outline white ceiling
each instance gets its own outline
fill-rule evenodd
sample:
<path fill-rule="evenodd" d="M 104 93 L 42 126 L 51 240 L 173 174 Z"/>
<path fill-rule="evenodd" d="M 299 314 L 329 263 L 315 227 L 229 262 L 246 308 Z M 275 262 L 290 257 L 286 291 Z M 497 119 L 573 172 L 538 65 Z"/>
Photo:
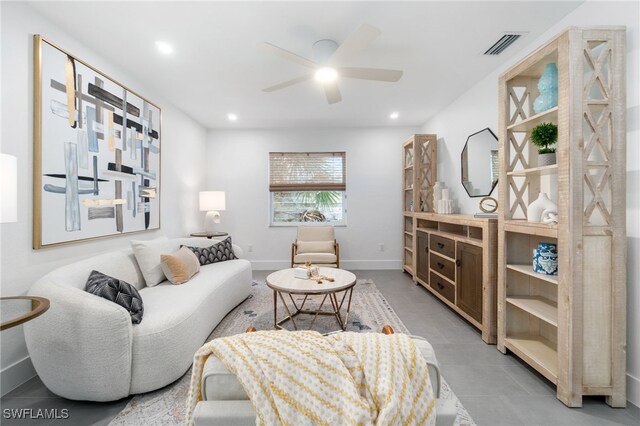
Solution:
<path fill-rule="evenodd" d="M 207 128 L 228 128 L 420 125 L 579 5 L 582 2 L 521 2 L 446 1 L 432 2 L 298 2 L 55 2 L 31 2 L 32 6 L 90 48 L 152 88 Z M 309 69 L 255 49 L 258 42 L 267 41 L 308 58 L 312 58 L 312 43 L 328 37 L 340 43 L 363 22 L 381 29 L 382 33 L 363 54 L 344 66 L 402 69 L 405 74 L 397 84 L 359 80 L 340 80 L 343 102 L 328 106 L 322 89 L 312 80 L 272 93 L 263 93 L 261 88 L 305 74 Z M 481 54 L 507 31 L 529 32 L 499 56 L 492 57 Z M 169 56 L 158 54 L 154 42 L 163 39 L 174 46 L 175 52 Z M 237 113 L 239 120 L 233 123 L 226 120 L 229 112 Z M 393 121 L 388 119 L 391 111 L 399 111 L 400 119 Z"/>

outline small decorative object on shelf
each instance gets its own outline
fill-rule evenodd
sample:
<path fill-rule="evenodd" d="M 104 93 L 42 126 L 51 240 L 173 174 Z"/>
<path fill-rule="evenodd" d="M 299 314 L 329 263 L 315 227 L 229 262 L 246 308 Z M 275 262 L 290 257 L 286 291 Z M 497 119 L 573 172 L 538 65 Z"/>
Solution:
<path fill-rule="evenodd" d="M 538 87 L 540 94 L 535 100 L 534 103 L 533 108 L 536 113 L 540 113 L 558 105 L 558 71 L 556 63 L 552 62 L 546 65 L 545 69 L 538 82 Z"/>
<path fill-rule="evenodd" d="M 557 217 L 557 206 L 549 197 L 547 193 L 540 193 L 537 199 L 528 206 L 527 215 L 527 222 L 543 222 L 543 213 L 547 213 L 556 212 Z"/>
<path fill-rule="evenodd" d="M 558 253 L 556 244 L 540 242 L 537 248 L 533 249 L 533 270 L 534 272 L 546 275 L 558 275 Z"/>
<path fill-rule="evenodd" d="M 557 210 L 544 210 L 542 214 L 542 222 L 546 224 L 558 223 L 558 214 Z"/>
<path fill-rule="evenodd" d="M 479 205 L 480 210 L 484 213 L 493 213 L 497 211 L 498 206 L 498 202 L 495 198 L 486 196 L 488 197 L 484 197 L 480 200 Z"/>
<path fill-rule="evenodd" d="M 434 186 L 434 209 L 436 213 L 443 214 L 450 214 L 454 213 L 455 203 L 453 199 L 451 199 L 450 189 L 445 186 L 444 182 L 437 182 Z"/>
<path fill-rule="evenodd" d="M 557 125 L 550 123 L 543 123 L 531 129 L 531 142 L 538 147 L 538 166 L 544 166 L 556 164 L 556 150 L 554 146 L 557 141 Z"/>

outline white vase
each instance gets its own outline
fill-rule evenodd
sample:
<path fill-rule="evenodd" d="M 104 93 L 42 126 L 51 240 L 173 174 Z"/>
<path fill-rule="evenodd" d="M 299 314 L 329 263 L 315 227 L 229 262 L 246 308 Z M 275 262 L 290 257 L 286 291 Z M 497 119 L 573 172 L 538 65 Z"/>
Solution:
<path fill-rule="evenodd" d="M 546 210 L 557 211 L 557 206 L 549 197 L 547 193 L 540 193 L 538 198 L 528 206 L 527 213 L 527 222 L 542 222 L 542 213 Z"/>

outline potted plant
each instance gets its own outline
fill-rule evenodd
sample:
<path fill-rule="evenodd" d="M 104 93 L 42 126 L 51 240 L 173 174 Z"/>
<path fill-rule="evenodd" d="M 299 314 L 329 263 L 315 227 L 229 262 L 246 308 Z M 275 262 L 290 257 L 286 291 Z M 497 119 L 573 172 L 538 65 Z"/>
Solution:
<path fill-rule="evenodd" d="M 556 164 L 556 149 L 554 146 L 557 141 L 557 125 L 550 123 L 542 123 L 531 130 L 530 138 L 532 143 L 538 147 L 538 166 L 543 166 Z"/>

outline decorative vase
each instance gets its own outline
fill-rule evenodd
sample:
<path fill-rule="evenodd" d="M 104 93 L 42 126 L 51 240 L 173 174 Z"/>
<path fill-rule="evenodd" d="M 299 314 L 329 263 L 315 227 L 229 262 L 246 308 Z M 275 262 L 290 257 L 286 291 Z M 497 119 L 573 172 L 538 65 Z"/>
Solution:
<path fill-rule="evenodd" d="M 547 210 L 557 211 L 557 206 L 549 197 L 547 193 L 540 193 L 538 198 L 528 206 L 527 213 L 527 222 L 542 222 L 542 213 Z"/>
<path fill-rule="evenodd" d="M 545 166 L 552 165 L 556 164 L 556 153 L 554 152 L 555 153 L 550 153 L 538 154 L 538 166 Z"/>
<path fill-rule="evenodd" d="M 551 63 L 547 64 L 543 73 L 538 82 L 538 87 L 540 94 L 535 100 L 534 103 L 533 108 L 536 113 L 540 113 L 558 105 L 558 72 L 556 63 Z"/>
<path fill-rule="evenodd" d="M 556 244 L 550 243 L 539 243 L 538 247 L 533 250 L 533 271 L 537 273 L 548 275 L 557 275 L 558 271 L 558 253 Z"/>

